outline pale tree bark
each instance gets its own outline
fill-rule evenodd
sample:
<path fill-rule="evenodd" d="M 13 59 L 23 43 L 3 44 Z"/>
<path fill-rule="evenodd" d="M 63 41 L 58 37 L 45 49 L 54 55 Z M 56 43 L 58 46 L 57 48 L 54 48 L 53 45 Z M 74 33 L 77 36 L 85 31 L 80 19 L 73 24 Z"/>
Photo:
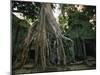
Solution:
<path fill-rule="evenodd" d="M 63 34 L 62 36 L 62 32 L 59 26 L 56 21 L 56 20 L 53 15 L 52 9 L 50 4 L 47 4 L 43 3 L 41 7 L 39 22 L 36 22 L 34 25 L 29 28 L 29 31 L 24 43 L 22 55 L 21 59 L 22 59 L 20 63 L 20 65 L 22 68 L 25 63 L 27 59 L 29 50 L 29 44 L 30 46 L 31 42 L 34 42 L 35 46 L 34 45 L 35 51 L 35 67 L 41 66 L 43 71 L 45 71 L 47 66 L 47 64 L 51 63 L 50 62 L 49 59 L 50 61 L 50 53 L 51 49 L 55 50 L 56 53 L 57 51 L 57 56 L 58 62 L 57 60 L 57 65 L 61 65 L 61 64 L 65 66 L 67 66 L 66 63 L 67 61 L 65 52 L 63 44 L 63 39 L 72 41 L 71 39 L 66 37 Z M 50 45 L 52 45 L 51 40 L 52 42 L 52 37 L 54 38 L 53 43 L 53 47 Z"/>

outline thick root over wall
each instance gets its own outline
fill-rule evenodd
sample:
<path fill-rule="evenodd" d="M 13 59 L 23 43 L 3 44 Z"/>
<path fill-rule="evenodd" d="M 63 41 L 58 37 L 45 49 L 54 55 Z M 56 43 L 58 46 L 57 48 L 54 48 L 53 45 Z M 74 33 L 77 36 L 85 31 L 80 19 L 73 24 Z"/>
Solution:
<path fill-rule="evenodd" d="M 42 66 L 41 67 L 44 72 L 48 64 L 49 66 L 50 64 L 50 57 L 54 58 L 52 57 L 53 56 L 49 54 L 52 52 L 50 51 L 55 50 L 56 53 L 55 54 L 57 57 L 57 61 L 56 65 L 62 65 L 67 66 L 66 63 L 67 63 L 65 51 L 63 45 L 63 39 L 67 40 L 71 40 L 72 42 L 72 40 L 64 36 L 63 36 L 58 24 L 57 24 L 56 20 L 53 15 L 51 5 L 49 4 L 42 4 L 41 10 L 40 13 L 40 18 L 38 23 L 38 21 L 32 25 L 29 29 L 29 31 L 24 43 L 24 45 L 22 49 L 21 60 L 20 64 L 16 66 L 22 68 L 25 63 L 27 60 L 29 49 L 30 45 L 33 41 L 34 45 L 35 53 L 35 64 L 34 66 L 38 68 L 38 66 Z"/>

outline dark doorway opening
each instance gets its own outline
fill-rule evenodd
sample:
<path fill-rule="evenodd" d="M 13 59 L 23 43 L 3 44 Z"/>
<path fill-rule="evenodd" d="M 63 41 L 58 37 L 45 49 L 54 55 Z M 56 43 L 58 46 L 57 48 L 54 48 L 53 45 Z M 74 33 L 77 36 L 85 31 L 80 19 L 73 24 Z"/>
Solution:
<path fill-rule="evenodd" d="M 86 39 L 85 42 L 86 52 L 87 56 L 97 57 L 96 56 L 96 39 Z"/>
<path fill-rule="evenodd" d="M 30 63 L 34 63 L 35 61 L 35 50 L 34 49 L 30 49 L 28 56 L 29 54 L 29 61 Z"/>

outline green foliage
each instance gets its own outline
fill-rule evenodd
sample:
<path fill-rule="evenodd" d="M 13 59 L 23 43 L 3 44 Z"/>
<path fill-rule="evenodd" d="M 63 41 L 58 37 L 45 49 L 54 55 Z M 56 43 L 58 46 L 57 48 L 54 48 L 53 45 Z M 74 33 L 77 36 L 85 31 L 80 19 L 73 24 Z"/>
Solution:
<path fill-rule="evenodd" d="M 95 38 L 96 33 L 95 35 L 95 29 L 92 28 L 96 27 L 95 23 L 93 23 L 92 24 L 89 22 L 92 18 L 94 22 L 95 22 L 95 18 L 93 17 L 95 14 L 95 9 L 96 11 L 95 6 L 83 6 L 83 8 L 82 12 L 78 11 L 76 7 L 74 6 L 76 5 L 61 5 L 61 10 L 62 12 L 59 17 L 59 21 L 61 28 L 63 28 L 64 31 L 66 36 L 68 36 L 72 38 L 80 38 L 84 39 L 88 38 L 86 39 Z"/>
<path fill-rule="evenodd" d="M 61 15 L 60 14 L 59 19 L 60 27 L 65 31 L 68 27 L 68 21 L 69 17 L 65 17 L 65 18 Z"/>
<path fill-rule="evenodd" d="M 96 7 L 94 6 L 82 6 L 82 9 L 79 10 L 76 6 L 77 5 L 60 5 L 61 13 L 59 16 L 59 22 L 61 27 L 64 32 L 64 35 L 74 40 L 73 41 L 74 46 L 70 46 L 72 47 L 67 46 L 65 43 L 66 48 L 65 49 L 67 54 L 69 58 L 67 58 L 71 60 L 70 61 L 74 59 L 75 58 L 77 60 L 79 57 L 80 59 L 78 60 L 82 60 L 86 58 L 86 52 L 85 48 L 86 48 L 84 44 L 86 43 L 84 42 L 87 38 L 87 40 L 92 39 L 93 39 L 95 40 L 96 36 L 96 15 L 95 17 L 96 13 Z M 69 45 L 69 43 L 70 42 L 64 42 L 67 43 Z M 70 48 L 68 50 L 68 47 L 69 47 Z M 89 21 L 92 20 L 92 22 Z M 75 54 L 75 57 L 73 57 L 74 56 Z M 80 6 L 79 4 L 78 6 Z"/>
<path fill-rule="evenodd" d="M 35 19 L 37 19 L 40 13 L 40 10 L 41 4 L 37 2 L 36 3 L 34 2 L 35 3 L 30 2 L 18 1 L 12 1 L 12 12 L 18 12 L 23 13 L 24 17 L 25 15 L 27 19 L 31 19 L 32 23 Z"/>

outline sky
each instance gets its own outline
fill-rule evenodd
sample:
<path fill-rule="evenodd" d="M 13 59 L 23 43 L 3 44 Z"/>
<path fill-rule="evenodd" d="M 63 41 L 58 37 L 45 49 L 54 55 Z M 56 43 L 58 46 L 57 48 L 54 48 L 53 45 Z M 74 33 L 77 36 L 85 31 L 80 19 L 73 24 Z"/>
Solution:
<path fill-rule="evenodd" d="M 59 8 L 59 4 L 55 4 L 55 8 L 53 13 L 55 18 L 56 18 L 57 23 L 58 21 L 58 16 L 59 16 L 61 12 Z"/>

